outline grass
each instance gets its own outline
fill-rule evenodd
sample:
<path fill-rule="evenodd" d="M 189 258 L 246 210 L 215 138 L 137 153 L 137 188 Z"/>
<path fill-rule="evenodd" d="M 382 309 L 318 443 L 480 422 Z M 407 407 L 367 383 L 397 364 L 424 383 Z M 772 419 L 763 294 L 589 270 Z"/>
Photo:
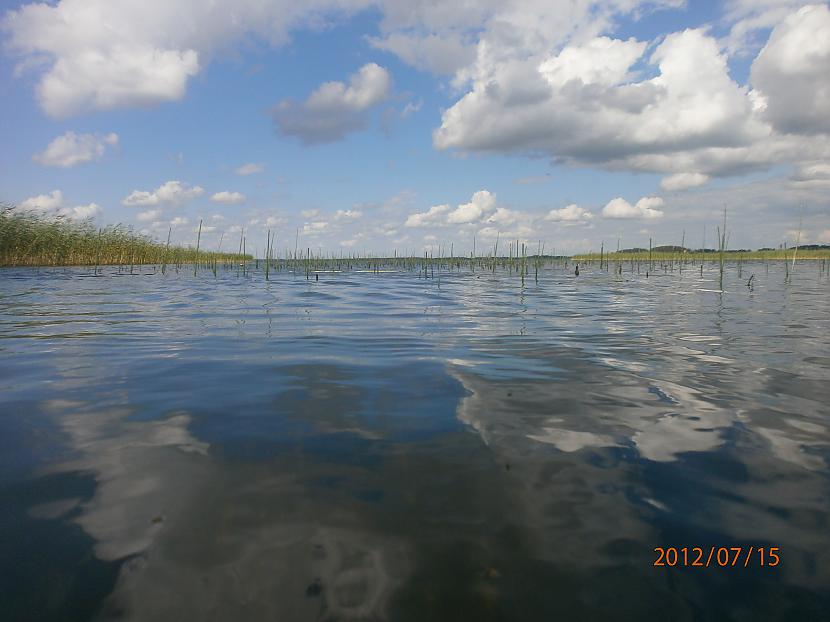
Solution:
<path fill-rule="evenodd" d="M 119 225 L 98 229 L 90 222 L 77 222 L 63 218 L 48 217 L 7 207 L 0 208 L 0 266 L 139 265 L 146 264 L 175 265 L 240 261 L 247 258 L 241 254 L 201 252 L 197 249 L 174 247 L 164 244 Z"/>

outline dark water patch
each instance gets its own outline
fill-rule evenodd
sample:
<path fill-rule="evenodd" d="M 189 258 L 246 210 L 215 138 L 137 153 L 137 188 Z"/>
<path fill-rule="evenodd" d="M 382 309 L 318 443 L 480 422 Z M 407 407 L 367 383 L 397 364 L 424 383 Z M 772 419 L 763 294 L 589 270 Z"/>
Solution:
<path fill-rule="evenodd" d="M 0 487 L 0 560 L 0 610 L 6 620 L 58 621 L 91 619 L 116 584 L 120 562 L 102 562 L 93 555 L 94 540 L 70 520 L 81 511 L 77 505 L 94 496 L 95 482 L 88 473 L 65 473 L 19 481 L 16 485 Z"/>

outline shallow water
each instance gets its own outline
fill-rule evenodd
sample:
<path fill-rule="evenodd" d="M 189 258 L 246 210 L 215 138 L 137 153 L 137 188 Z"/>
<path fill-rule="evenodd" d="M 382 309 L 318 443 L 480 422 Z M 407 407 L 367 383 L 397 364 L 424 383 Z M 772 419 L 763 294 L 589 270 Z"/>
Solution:
<path fill-rule="evenodd" d="M 722 294 L 713 268 L 641 275 L 626 265 L 621 277 L 585 266 L 578 278 L 560 266 L 543 269 L 538 284 L 501 272 L 452 273 L 426 280 L 413 273 L 322 273 L 318 282 L 299 276 L 201 272 L 121 274 L 115 269 L 8 269 L 0 271 L 0 604 L 3 620 L 129 619 L 134 620 L 731 620 L 828 619 L 830 613 L 830 280 L 807 261 L 785 282 L 783 264 L 730 266 Z M 780 564 L 761 566 L 757 557 L 733 567 L 655 567 L 655 547 L 779 547 Z"/>

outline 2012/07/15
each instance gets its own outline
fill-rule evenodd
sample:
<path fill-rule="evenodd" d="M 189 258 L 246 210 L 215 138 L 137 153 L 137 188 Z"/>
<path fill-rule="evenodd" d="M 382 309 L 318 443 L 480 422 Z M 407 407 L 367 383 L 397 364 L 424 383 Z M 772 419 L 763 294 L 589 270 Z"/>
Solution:
<path fill-rule="evenodd" d="M 707 549 L 702 547 L 655 547 L 654 551 L 657 556 L 652 566 L 665 567 L 748 567 L 752 561 L 762 567 L 775 567 L 781 563 L 780 552 L 780 547 L 762 547 L 750 546 L 720 547 L 712 546 Z"/>

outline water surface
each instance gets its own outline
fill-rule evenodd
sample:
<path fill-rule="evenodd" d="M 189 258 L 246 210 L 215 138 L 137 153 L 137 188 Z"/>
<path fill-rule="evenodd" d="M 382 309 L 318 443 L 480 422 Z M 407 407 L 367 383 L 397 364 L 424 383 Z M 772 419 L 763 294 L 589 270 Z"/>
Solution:
<path fill-rule="evenodd" d="M 639 274 L 626 265 L 621 276 L 585 266 L 579 278 L 560 265 L 541 270 L 538 283 L 503 272 L 452 272 L 421 280 L 416 272 L 323 272 L 316 281 L 280 271 L 266 283 L 261 272 L 160 272 L 147 266 L 130 275 L 116 269 L 5 269 L 0 276 L 0 610 L 9 620 L 599 620 L 632 619 L 721 620 L 829 619 L 830 599 L 830 281 L 807 261 L 786 281 L 782 264 L 731 266 L 721 293 L 712 268 Z M 782 562 L 776 568 L 656 568 L 654 547 L 779 546 Z"/>

